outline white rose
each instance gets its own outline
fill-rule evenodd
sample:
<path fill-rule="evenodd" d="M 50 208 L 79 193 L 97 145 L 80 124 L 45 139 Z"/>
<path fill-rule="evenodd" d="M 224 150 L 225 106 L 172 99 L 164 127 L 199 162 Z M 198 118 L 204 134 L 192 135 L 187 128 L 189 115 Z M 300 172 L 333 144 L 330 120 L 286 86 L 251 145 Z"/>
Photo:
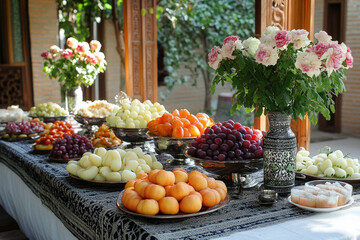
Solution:
<path fill-rule="evenodd" d="M 299 69 L 310 77 L 315 76 L 319 76 L 321 72 L 320 67 L 321 69 L 322 62 L 314 52 L 299 52 L 295 63 L 295 67 Z"/>
<path fill-rule="evenodd" d="M 332 38 L 332 37 L 328 35 L 325 31 L 321 31 L 317 33 L 315 33 L 315 38 L 320 42 L 322 42 L 326 44 L 330 43 L 330 42 Z"/>
<path fill-rule="evenodd" d="M 235 48 L 236 49 L 241 50 L 243 47 L 241 40 L 237 40 L 237 42 L 236 40 L 234 44 Z"/>
<path fill-rule="evenodd" d="M 270 33 L 272 34 L 264 35 L 260 38 L 261 43 L 269 46 L 274 47 L 276 46 L 276 42 L 275 39 L 276 33 Z"/>
<path fill-rule="evenodd" d="M 278 27 L 274 26 L 268 26 L 265 30 L 264 36 L 271 34 L 273 34 L 280 30 Z"/>
<path fill-rule="evenodd" d="M 294 44 L 294 48 L 297 49 L 303 48 L 309 45 L 311 41 L 308 38 L 308 31 L 301 29 L 299 30 L 292 30 L 291 33 L 291 42 L 295 43 Z"/>
<path fill-rule="evenodd" d="M 259 46 L 260 42 L 261 41 L 256 38 L 252 37 L 249 38 L 242 42 L 243 46 L 243 53 L 248 56 L 255 56 L 255 54 Z"/>

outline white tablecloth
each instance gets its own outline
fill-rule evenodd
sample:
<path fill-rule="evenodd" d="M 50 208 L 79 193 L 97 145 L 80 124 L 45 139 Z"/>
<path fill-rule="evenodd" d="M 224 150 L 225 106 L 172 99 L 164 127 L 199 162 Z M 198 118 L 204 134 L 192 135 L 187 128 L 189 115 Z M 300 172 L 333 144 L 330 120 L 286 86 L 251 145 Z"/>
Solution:
<path fill-rule="evenodd" d="M 56 240 L 54 239 L 67 240 L 76 239 L 72 234 L 52 212 L 47 207 L 42 204 L 40 200 L 26 185 L 19 176 L 2 163 L 0 163 L 0 203 L 6 210 L 18 223 L 21 229 L 29 239 L 43 240 Z M 278 240 L 299 239 L 303 240 L 342 239 L 360 239 L 360 207 L 349 207 L 349 208 L 329 213 L 318 213 L 312 216 L 282 223 L 266 227 L 236 233 L 226 237 L 218 238 L 223 240 L 228 239 L 246 239 L 259 240 L 274 239 Z"/>

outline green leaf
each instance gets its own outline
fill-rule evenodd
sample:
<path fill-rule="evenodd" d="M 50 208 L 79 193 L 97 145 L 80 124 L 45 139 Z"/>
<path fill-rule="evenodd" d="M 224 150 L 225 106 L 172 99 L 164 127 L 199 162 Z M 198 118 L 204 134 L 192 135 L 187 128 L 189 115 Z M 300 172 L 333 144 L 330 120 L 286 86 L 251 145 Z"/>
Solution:
<path fill-rule="evenodd" d="M 145 16 L 147 14 L 147 10 L 143 8 L 142 10 L 141 8 L 141 16 Z"/>

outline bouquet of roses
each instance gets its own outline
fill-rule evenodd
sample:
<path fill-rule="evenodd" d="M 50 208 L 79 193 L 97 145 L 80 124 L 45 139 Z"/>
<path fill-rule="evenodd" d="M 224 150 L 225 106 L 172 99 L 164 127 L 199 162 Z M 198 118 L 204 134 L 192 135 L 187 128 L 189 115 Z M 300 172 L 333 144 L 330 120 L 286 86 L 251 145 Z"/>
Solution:
<path fill-rule="evenodd" d="M 307 113 L 315 125 L 318 113 L 324 115 L 326 119 L 330 118 L 330 111 L 335 112 L 333 97 L 344 91 L 345 70 L 353 66 L 353 59 L 350 48 L 343 43 L 340 44 L 336 41 L 331 41 L 332 37 L 322 30 L 314 35 L 317 42 L 311 42 L 308 38 L 308 32 L 304 30 L 295 30 L 289 31 L 281 30 L 276 27 L 267 27 L 265 33 L 259 40 L 251 37 L 243 41 L 236 36 L 229 36 L 224 39 L 222 47 L 214 46 L 209 54 L 209 66 L 217 71 L 212 86 L 213 93 L 218 83 L 231 82 L 235 93 L 233 97 L 236 102 L 231 109 L 232 113 L 244 105 L 248 112 L 258 108 L 255 116 L 260 116 L 263 112 L 279 112 L 297 118 L 304 118 Z"/>
<path fill-rule="evenodd" d="M 99 41 L 93 39 L 89 44 L 86 42 L 79 42 L 74 38 L 68 38 L 66 43 L 68 47 L 67 49 L 61 49 L 55 45 L 50 47 L 50 51 L 46 51 L 41 54 L 44 60 L 44 64 L 43 71 L 48 75 L 50 79 L 57 79 L 65 88 L 69 88 L 79 86 L 83 84 L 87 87 L 92 85 L 97 75 L 105 71 L 106 69 L 106 64 L 105 55 L 100 51 L 101 45 Z"/>

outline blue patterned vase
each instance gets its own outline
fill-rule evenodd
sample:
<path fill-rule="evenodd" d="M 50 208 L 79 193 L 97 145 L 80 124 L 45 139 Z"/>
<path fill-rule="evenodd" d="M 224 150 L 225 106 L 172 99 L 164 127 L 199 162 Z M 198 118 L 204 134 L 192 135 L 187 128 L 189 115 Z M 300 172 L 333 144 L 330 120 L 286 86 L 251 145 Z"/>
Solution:
<path fill-rule="evenodd" d="M 270 129 L 265 136 L 263 144 L 264 168 L 264 184 L 266 188 L 271 188 L 283 193 L 289 192 L 291 188 L 295 185 L 295 170 L 297 147 L 295 134 L 291 131 L 290 124 L 291 118 L 287 115 L 276 112 L 269 112 L 268 116 L 270 124 Z"/>

